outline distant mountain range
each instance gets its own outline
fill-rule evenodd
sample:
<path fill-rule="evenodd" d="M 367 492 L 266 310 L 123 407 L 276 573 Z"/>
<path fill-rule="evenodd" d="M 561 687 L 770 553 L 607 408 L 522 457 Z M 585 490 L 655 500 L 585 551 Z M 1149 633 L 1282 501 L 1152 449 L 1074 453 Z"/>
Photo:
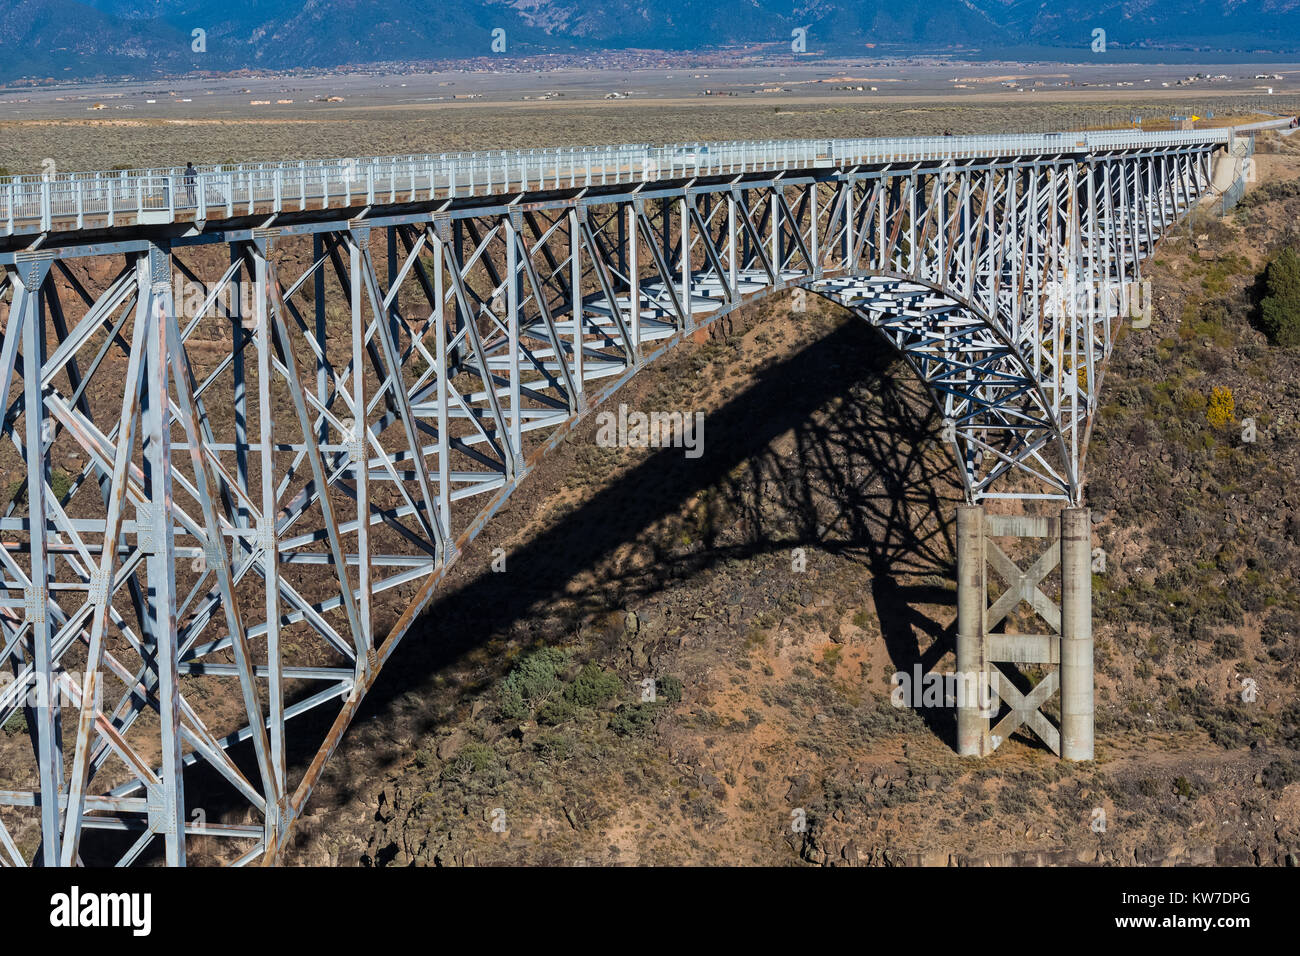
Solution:
<path fill-rule="evenodd" d="M 658 0 L 248 0 L 0 0 L 0 79 L 35 77 L 56 79 L 127 75 L 143 77 L 200 70 L 319 68 L 379 62 L 457 59 L 500 55 L 492 49 L 493 30 L 504 30 L 506 56 L 640 49 L 682 51 L 768 43 L 788 51 L 793 29 L 807 29 L 807 52 L 836 54 L 977 52 L 988 58 L 1015 57 L 1028 48 L 1050 48 L 1071 59 L 1089 59 L 1094 28 L 1105 29 L 1109 56 L 1142 49 L 1195 50 L 1234 55 L 1300 52 L 1300 0 L 840 0 Z"/>

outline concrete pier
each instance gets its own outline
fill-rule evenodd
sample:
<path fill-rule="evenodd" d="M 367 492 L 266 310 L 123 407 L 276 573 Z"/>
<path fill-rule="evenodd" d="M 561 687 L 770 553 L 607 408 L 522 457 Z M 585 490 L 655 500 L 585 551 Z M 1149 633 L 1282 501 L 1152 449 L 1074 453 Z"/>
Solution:
<path fill-rule="evenodd" d="M 966 680 L 968 675 L 979 673 L 978 684 L 983 687 L 985 666 L 985 625 L 987 596 L 984 507 L 977 505 L 962 505 L 957 508 L 957 607 L 956 666 L 958 674 L 967 685 L 973 682 Z M 957 751 L 961 756 L 979 756 L 984 754 L 984 743 L 988 728 L 988 718 L 982 714 L 978 700 L 963 699 L 957 703 Z"/>
<path fill-rule="evenodd" d="M 1061 568 L 1062 572 L 1060 678 L 1061 708 L 1061 757 L 1068 760 L 1092 760 L 1094 756 L 1094 654 L 1091 624 L 1091 595 L 1092 585 L 1090 508 L 1068 508 L 1061 512 Z"/>

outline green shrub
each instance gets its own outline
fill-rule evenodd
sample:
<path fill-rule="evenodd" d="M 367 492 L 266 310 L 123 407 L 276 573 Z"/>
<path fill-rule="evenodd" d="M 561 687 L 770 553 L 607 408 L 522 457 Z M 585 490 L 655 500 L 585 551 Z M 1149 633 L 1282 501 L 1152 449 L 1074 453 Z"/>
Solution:
<path fill-rule="evenodd" d="M 502 682 L 500 694 L 501 700 L 500 707 L 502 715 L 508 718 L 521 720 L 529 718 L 535 709 L 560 692 L 562 688 L 560 673 L 569 664 L 569 654 L 556 648 L 543 648 L 524 657 Z"/>
<path fill-rule="evenodd" d="M 683 685 L 680 679 L 670 675 L 656 679 L 656 698 L 674 704 L 681 702 L 683 691 Z"/>
<path fill-rule="evenodd" d="M 533 743 L 533 751 L 543 760 L 561 762 L 568 759 L 574 755 L 576 749 L 575 744 L 570 738 L 560 733 L 551 732 L 539 735 Z"/>
<path fill-rule="evenodd" d="M 1180 389 L 1176 395 L 1177 407 L 1180 412 L 1189 417 L 1201 414 L 1207 409 L 1208 401 L 1205 395 L 1194 388 Z"/>
<path fill-rule="evenodd" d="M 622 704 L 611 717 L 609 727 L 618 736 L 643 736 L 649 733 L 661 711 L 661 704 L 657 703 L 629 704 Z"/>
<path fill-rule="evenodd" d="M 1267 266 L 1265 274 L 1266 297 L 1260 303 L 1260 320 L 1263 331 L 1274 344 L 1286 346 L 1300 346 L 1300 256 L 1293 248 L 1285 248 Z"/>
<path fill-rule="evenodd" d="M 575 679 L 564 690 L 564 699 L 579 707 L 594 708 L 600 706 L 620 692 L 622 688 L 622 682 L 617 676 L 604 670 L 594 662 L 588 662 L 581 670 Z"/>
<path fill-rule="evenodd" d="M 472 743 L 464 747 L 444 772 L 445 775 L 463 779 L 482 775 L 497 768 L 498 761 L 496 753 L 491 747 L 483 744 Z"/>
<path fill-rule="evenodd" d="M 2 729 L 4 734 L 14 736 L 28 733 L 28 727 L 25 714 L 21 711 L 14 715 L 4 724 Z"/>
<path fill-rule="evenodd" d="M 1243 199 L 1238 207 L 1248 209 L 1286 200 L 1292 198 L 1300 197 L 1300 180 L 1290 180 L 1288 181 L 1274 181 L 1262 184 Z"/>
<path fill-rule="evenodd" d="M 580 710 L 571 701 L 563 697 L 559 697 L 547 701 L 537 708 L 537 719 L 539 723 L 552 726 L 560 724 L 572 718 Z"/>
<path fill-rule="evenodd" d="M 72 485 L 72 477 L 61 469 L 57 468 L 51 469 L 50 486 L 53 496 L 61 501 L 68 493 Z"/>

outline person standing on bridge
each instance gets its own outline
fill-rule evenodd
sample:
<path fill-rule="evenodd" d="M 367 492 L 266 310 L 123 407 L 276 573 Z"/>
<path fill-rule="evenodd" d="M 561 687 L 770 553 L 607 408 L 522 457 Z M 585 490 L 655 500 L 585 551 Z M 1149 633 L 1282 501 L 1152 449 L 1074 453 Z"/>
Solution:
<path fill-rule="evenodd" d="M 192 207 L 197 205 L 196 196 L 197 171 L 192 162 L 188 162 L 184 172 L 184 182 L 187 200 L 187 204 Z"/>

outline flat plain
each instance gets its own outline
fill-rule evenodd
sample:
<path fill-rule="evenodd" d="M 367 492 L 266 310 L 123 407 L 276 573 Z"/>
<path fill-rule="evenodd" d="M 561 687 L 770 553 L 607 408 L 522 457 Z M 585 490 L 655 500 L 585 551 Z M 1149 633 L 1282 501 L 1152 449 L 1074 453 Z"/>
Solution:
<path fill-rule="evenodd" d="M 1300 98 L 1300 68 L 1289 65 L 1134 65 L 833 61 L 811 66 L 644 71 L 458 72 L 256 78 L 195 78 L 122 84 L 0 89 L 0 172 L 71 171 L 244 161 L 261 161 L 628 142 L 906 135 L 1008 131 L 1027 132 L 1124 125 L 1141 115 L 1145 127 L 1168 125 L 1171 114 L 1255 115 L 1265 110 L 1294 111 Z"/>

